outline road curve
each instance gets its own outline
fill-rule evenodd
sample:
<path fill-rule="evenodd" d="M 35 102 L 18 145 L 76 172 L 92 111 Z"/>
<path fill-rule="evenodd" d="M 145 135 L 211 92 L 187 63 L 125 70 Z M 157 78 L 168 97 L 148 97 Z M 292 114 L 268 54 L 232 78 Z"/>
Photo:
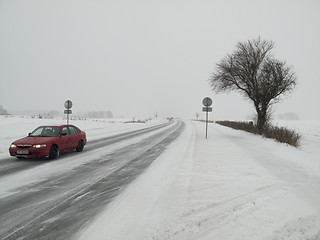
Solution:
<path fill-rule="evenodd" d="M 133 181 L 165 150 L 167 146 L 179 136 L 185 126 L 183 122 L 178 122 L 169 123 L 93 141 L 86 146 L 87 153 L 113 144 L 118 144 L 131 138 L 142 136 L 139 140 L 128 146 L 124 147 L 81 165 L 63 174 L 56 175 L 27 187 L 20 188 L 15 194 L 0 199 L 0 239 L 67 239 L 71 239 L 74 234 L 85 225 L 123 190 L 129 184 Z M 5 175 L 17 174 L 24 170 L 47 162 L 43 161 L 18 161 L 11 165 L 5 160 L 6 167 L 0 174 L 0 180 Z M 56 161 L 67 161 L 70 154 L 64 154 Z"/>

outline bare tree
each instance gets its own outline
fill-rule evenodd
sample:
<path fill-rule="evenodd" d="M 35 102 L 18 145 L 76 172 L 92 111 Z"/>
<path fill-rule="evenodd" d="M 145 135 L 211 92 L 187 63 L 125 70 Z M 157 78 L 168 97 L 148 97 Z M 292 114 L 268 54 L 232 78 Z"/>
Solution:
<path fill-rule="evenodd" d="M 218 63 L 216 71 L 209 79 L 210 87 L 216 92 L 224 92 L 237 91 L 243 94 L 243 96 L 253 102 L 257 113 L 257 129 L 259 133 L 263 133 L 263 128 L 267 119 L 268 108 L 273 104 L 280 100 L 280 96 L 292 91 L 296 84 L 296 76 L 291 67 L 287 66 L 285 62 L 280 61 L 274 58 L 270 53 L 274 46 L 273 42 L 262 40 L 258 38 L 244 42 L 238 42 L 236 50 L 232 54 L 228 55 Z"/>
<path fill-rule="evenodd" d="M 197 121 L 199 118 L 199 113 L 195 113 Z"/>

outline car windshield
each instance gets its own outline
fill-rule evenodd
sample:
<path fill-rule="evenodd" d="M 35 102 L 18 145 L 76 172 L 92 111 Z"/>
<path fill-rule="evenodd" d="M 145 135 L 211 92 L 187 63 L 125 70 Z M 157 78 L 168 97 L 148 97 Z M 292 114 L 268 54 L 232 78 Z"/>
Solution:
<path fill-rule="evenodd" d="M 57 137 L 59 133 L 60 129 L 60 127 L 56 127 L 47 126 L 43 127 L 39 127 L 32 132 L 29 136 L 34 137 Z"/>

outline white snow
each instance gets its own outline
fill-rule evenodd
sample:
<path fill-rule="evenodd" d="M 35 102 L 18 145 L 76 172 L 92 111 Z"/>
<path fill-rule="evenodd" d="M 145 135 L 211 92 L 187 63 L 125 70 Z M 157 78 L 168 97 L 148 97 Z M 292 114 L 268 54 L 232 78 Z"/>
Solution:
<path fill-rule="evenodd" d="M 183 240 L 194 239 L 247 239 L 251 240 L 262 239 L 274 240 L 279 239 L 320 239 L 320 122 L 283 121 L 276 124 L 298 130 L 303 135 L 301 147 L 296 148 L 248 133 L 231 129 L 215 124 L 209 124 L 208 139 L 205 139 L 205 124 L 198 122 L 185 121 L 186 127 L 178 139 L 140 176 L 131 184 L 86 227 L 75 237 L 80 240 L 109 239 L 179 239 Z M 99 151 L 89 158 L 85 158 L 88 153 L 83 152 L 80 160 L 56 161 L 21 172 L 17 175 L 2 177 L 0 183 L 0 196 L 9 195 L 17 185 L 19 181 L 32 182 L 44 177 L 43 173 L 51 174 L 65 167 L 70 168 L 94 158 L 99 158 Z M 0 116 L 0 160 L 8 157 L 8 147 L 12 140 L 25 135 L 41 123 L 36 119 L 14 117 L 9 119 Z M 72 123 L 87 131 L 89 140 L 152 125 L 159 122 L 152 122 L 145 124 L 124 124 L 118 121 L 114 122 L 80 121 Z M 46 124 L 64 120 L 42 120 Z M 132 144 L 136 139 L 121 144 Z M 101 148 L 101 152 L 108 151 Z M 123 146 L 112 146 L 116 148 Z"/>
<path fill-rule="evenodd" d="M 92 239 L 208 239 L 320 239 L 320 162 L 318 151 L 320 140 L 319 132 L 320 123 L 295 122 L 295 126 L 303 133 L 302 147 L 298 149 L 267 139 L 247 133 L 230 129 L 214 124 L 210 124 L 208 140 L 204 138 L 204 124 L 196 122 L 187 122 L 186 130 L 154 164 L 133 184 L 101 213 L 92 224 L 79 235 L 79 240 Z"/>

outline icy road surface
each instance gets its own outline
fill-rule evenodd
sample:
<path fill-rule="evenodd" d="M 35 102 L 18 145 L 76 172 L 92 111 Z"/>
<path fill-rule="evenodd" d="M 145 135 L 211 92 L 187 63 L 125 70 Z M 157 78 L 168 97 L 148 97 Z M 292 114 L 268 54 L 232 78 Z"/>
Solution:
<path fill-rule="evenodd" d="M 2 159 L 0 173 L 0 213 L 0 239 L 69 239 L 85 225 L 121 192 L 124 188 L 141 174 L 166 148 L 183 131 L 185 124 L 179 121 L 175 122 L 165 123 L 150 127 L 90 141 L 81 154 L 74 151 L 61 154 L 59 158 L 53 161 L 28 159 L 24 160 L 18 160 L 14 158 Z"/>

